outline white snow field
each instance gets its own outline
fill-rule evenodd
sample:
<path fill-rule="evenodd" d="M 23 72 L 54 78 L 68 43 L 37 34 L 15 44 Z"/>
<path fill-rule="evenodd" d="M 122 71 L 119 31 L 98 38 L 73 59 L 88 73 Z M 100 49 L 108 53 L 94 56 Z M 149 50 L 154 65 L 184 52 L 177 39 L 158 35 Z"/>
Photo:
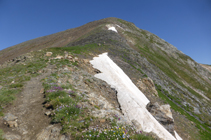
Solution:
<path fill-rule="evenodd" d="M 118 32 L 114 26 L 113 25 L 107 24 L 106 26 L 108 29 L 109 30 L 113 31 L 117 33 L 118 33 Z"/>
<path fill-rule="evenodd" d="M 115 27 L 109 27 L 108 30 L 111 30 L 118 33 Z"/>
<path fill-rule="evenodd" d="M 167 140 L 182 140 L 177 133 L 175 133 L 177 138 L 176 138 L 172 135 L 150 114 L 146 108 L 146 106 L 149 102 L 149 101 L 146 97 L 133 83 L 128 76 L 124 73 L 122 69 L 115 64 L 107 55 L 107 53 L 103 53 L 97 57 L 94 57 L 90 62 L 93 66 L 95 68 L 101 71 L 103 73 L 96 74 L 95 77 L 96 77 L 103 80 L 107 82 L 111 87 L 116 89 L 118 93 L 117 94 L 118 101 L 120 104 L 122 111 L 124 114 L 130 121 L 135 120 L 141 125 L 142 129 L 142 131 L 149 132 L 153 132 L 159 137 L 162 139 Z"/>

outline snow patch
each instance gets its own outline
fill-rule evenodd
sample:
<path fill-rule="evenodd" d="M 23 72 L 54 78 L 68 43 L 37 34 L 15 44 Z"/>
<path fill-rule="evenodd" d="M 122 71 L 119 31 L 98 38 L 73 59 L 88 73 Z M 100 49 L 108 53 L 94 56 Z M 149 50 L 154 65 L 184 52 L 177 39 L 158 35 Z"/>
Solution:
<path fill-rule="evenodd" d="M 114 26 L 109 24 L 105 26 L 109 29 L 107 30 L 109 30 L 113 31 L 117 33 L 118 33 L 118 32 Z"/>
<path fill-rule="evenodd" d="M 108 30 L 111 30 L 118 33 L 115 27 L 109 27 Z"/>
<path fill-rule="evenodd" d="M 128 76 L 124 73 L 122 69 L 117 66 L 107 55 L 107 53 L 103 53 L 97 57 L 94 57 L 90 62 L 93 66 L 93 68 L 95 68 L 101 71 L 102 73 L 97 74 L 94 76 L 105 81 L 113 88 L 114 88 L 118 91 L 117 96 L 119 102 L 121 106 L 123 113 L 127 118 L 130 121 L 136 120 L 140 125 L 143 131 L 148 132 L 153 132 L 159 137 L 162 139 L 167 140 L 182 140 L 179 136 L 179 135 L 175 133 L 177 136 L 176 138 L 167 131 L 154 117 L 150 114 L 146 108 L 146 106 L 149 102 L 149 101 L 146 97 L 133 83 Z"/>

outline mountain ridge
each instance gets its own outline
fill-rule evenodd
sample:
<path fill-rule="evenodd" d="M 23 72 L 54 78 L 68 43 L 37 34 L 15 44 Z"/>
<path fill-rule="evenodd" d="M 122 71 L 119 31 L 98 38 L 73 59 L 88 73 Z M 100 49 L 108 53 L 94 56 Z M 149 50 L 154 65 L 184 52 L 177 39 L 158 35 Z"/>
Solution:
<path fill-rule="evenodd" d="M 157 36 L 145 30 L 140 29 L 132 23 L 116 18 L 106 18 L 101 20 L 90 22 L 82 26 L 57 33 L 27 41 L 0 51 L 0 62 L 2 68 L 20 63 L 23 59 L 18 56 L 22 55 L 23 56 L 27 53 L 35 53 L 39 50 L 43 51 L 46 50 L 51 51 L 55 54 L 62 51 L 68 51 L 75 54 L 79 58 L 83 58 L 90 59 L 95 56 L 104 52 L 108 52 L 108 56 L 125 72 L 136 85 L 140 81 L 148 76 L 155 84 L 159 97 L 154 97 L 146 90 L 145 95 L 152 101 L 160 102 L 165 102 L 170 104 L 176 117 L 178 113 L 185 115 L 190 121 L 194 121 L 198 129 L 202 132 L 201 137 L 205 134 L 205 139 L 209 132 L 209 127 L 211 127 L 211 106 L 210 102 L 211 96 L 211 73 L 208 69 L 204 69 L 204 65 L 200 65 L 191 58 L 180 51 L 175 47 Z M 114 27 L 117 31 L 108 30 L 110 27 Z M 175 123 L 180 122 L 179 118 L 175 118 Z M 188 137 L 185 133 L 182 137 Z M 176 127 L 180 127 L 177 123 Z M 182 133 L 179 129 L 180 135 Z M 193 136 L 190 138 L 194 139 Z"/>

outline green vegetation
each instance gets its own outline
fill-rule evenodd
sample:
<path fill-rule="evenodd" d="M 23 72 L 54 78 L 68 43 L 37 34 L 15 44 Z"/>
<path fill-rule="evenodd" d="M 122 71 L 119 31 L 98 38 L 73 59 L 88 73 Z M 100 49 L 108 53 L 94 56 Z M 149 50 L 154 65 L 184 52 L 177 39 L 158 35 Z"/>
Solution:
<path fill-rule="evenodd" d="M 64 78 L 65 74 L 60 74 L 53 73 L 52 75 L 44 79 L 43 80 L 43 85 L 45 89 L 46 101 L 53 109 L 53 111 L 51 115 L 53 123 L 61 123 L 62 127 L 62 133 L 72 134 L 71 135 L 73 139 L 91 139 L 95 140 L 112 139 L 132 139 L 149 140 L 153 140 L 151 135 L 147 136 L 141 132 L 135 132 L 135 128 L 131 126 L 126 126 L 118 125 L 116 122 L 117 119 L 121 119 L 116 115 L 114 116 L 114 120 L 104 119 L 107 123 L 107 127 L 99 123 L 99 119 L 89 115 L 89 109 L 81 104 L 81 102 L 84 102 L 84 95 L 76 90 L 73 86 L 68 83 L 58 86 L 57 82 L 60 78 Z M 101 109 L 97 106 L 93 106 L 97 109 Z M 68 75 L 72 75 L 69 72 Z"/>
<path fill-rule="evenodd" d="M 207 82 L 199 75 L 196 68 L 194 70 L 187 62 L 188 59 L 193 61 L 191 58 L 186 55 L 178 53 L 176 54 L 183 62 L 180 61 L 174 58 L 158 47 L 154 48 L 153 46 L 156 42 L 158 45 L 162 45 L 162 43 L 157 43 L 154 38 L 154 36 L 148 38 L 146 32 L 142 31 L 141 33 L 145 36 L 140 38 L 136 35 L 130 32 L 125 32 L 127 36 L 134 38 L 136 43 L 137 43 L 135 46 L 137 50 L 139 50 L 141 56 L 145 57 L 149 62 L 158 68 L 163 72 L 170 78 L 178 84 L 183 88 L 187 89 L 188 90 L 183 92 L 185 93 L 176 92 L 180 95 L 176 97 L 168 93 L 165 93 L 168 99 L 172 100 L 173 101 L 185 109 L 185 110 L 190 112 L 201 120 L 205 122 L 204 126 L 205 125 L 210 126 L 209 120 L 210 122 L 211 118 L 208 114 L 207 114 L 203 112 L 200 114 L 196 114 L 194 113 L 194 109 L 190 106 L 185 106 L 181 104 L 182 100 L 184 99 L 188 102 L 193 105 L 192 101 L 198 102 L 196 99 L 191 96 L 190 97 L 188 92 L 189 92 L 199 99 L 204 99 L 204 97 L 191 88 L 192 87 L 199 90 L 205 93 L 206 96 L 211 99 L 211 88 Z M 170 84 L 175 88 L 177 88 L 174 84 Z M 186 83 L 190 85 L 191 87 L 189 87 Z M 128 63 L 133 64 L 134 66 L 133 62 Z M 211 105 L 209 102 L 208 105 Z M 184 96 L 188 96 L 188 98 L 186 97 Z M 199 81 L 204 81 L 202 82 Z"/>
<path fill-rule="evenodd" d="M 142 78 L 147 77 L 149 77 L 145 74 L 144 73 L 141 69 L 141 68 L 138 64 L 133 62 L 128 58 L 127 59 L 127 54 L 124 52 L 122 52 L 123 56 L 122 54 L 122 59 L 130 65 L 132 66 L 130 67 L 132 67 L 138 71 L 142 74 Z M 135 65 L 137 66 L 134 66 Z"/>
<path fill-rule="evenodd" d="M 149 39 L 146 39 L 148 38 L 145 30 L 141 31 L 141 32 L 145 37 L 146 38 L 141 37 L 139 37 L 136 35 L 130 32 L 125 32 L 127 36 L 131 37 L 135 39 L 137 44 L 135 46 L 141 51 L 139 51 L 141 55 L 145 57 L 148 61 L 156 66 L 161 70 L 170 78 L 176 82 L 183 87 L 188 89 L 189 91 L 190 92 L 199 98 L 203 98 L 202 96 L 184 85 L 181 81 L 181 77 L 183 79 L 189 84 L 193 87 L 202 91 L 206 93 L 210 93 L 211 92 L 211 88 L 210 86 L 205 86 L 197 80 L 200 79 L 204 81 L 205 85 L 209 85 L 209 83 L 208 83 L 204 80 L 197 74 L 196 70 L 193 70 L 188 64 L 180 62 L 167 54 L 166 52 L 158 48 L 155 51 L 151 46 L 151 45 L 156 43 L 158 43 L 154 41 L 154 37 L 151 35 Z M 188 59 L 192 60 L 191 58 L 186 55 L 177 53 L 179 54 L 177 54 L 185 63 Z M 207 97 L 211 99 L 211 94 L 207 94 Z M 206 91 L 205 87 L 209 88 Z M 190 76 L 193 75 L 195 76 Z"/>
<path fill-rule="evenodd" d="M 2 129 L 0 129 L 0 140 L 5 140 L 3 138 L 3 134 L 4 134 Z"/>
<path fill-rule="evenodd" d="M 145 134 L 141 132 L 135 132 L 135 128 L 131 126 L 125 126 L 119 125 L 115 122 L 120 119 L 116 114 L 112 120 L 104 118 L 106 125 L 102 125 L 99 121 L 103 118 L 98 118 L 91 116 L 90 112 L 87 106 L 80 103 L 88 101 L 84 98 L 84 94 L 76 90 L 71 84 L 67 82 L 64 84 L 58 84 L 57 81 L 62 78 L 67 77 L 71 77 L 71 72 L 63 72 L 61 73 L 53 73 L 48 77 L 42 80 L 44 89 L 45 89 L 46 103 L 54 110 L 51 114 L 52 119 L 52 123 L 61 123 L 62 127 L 61 133 L 71 134 L 72 139 L 93 139 L 97 140 L 106 139 L 136 139 L 144 140 L 145 139 L 153 140 L 152 136 Z M 61 59 L 54 62 L 55 66 L 56 65 L 60 64 L 58 68 L 62 67 L 67 64 L 66 61 Z M 92 106 L 99 111 L 100 107 L 96 105 Z M 63 54 L 61 50 L 57 49 L 57 54 Z M 69 67 L 71 67 L 75 64 L 69 63 Z M 90 78 L 85 80 L 90 81 Z"/>
<path fill-rule="evenodd" d="M 208 140 L 210 139 L 211 131 L 208 126 L 199 122 L 199 121 L 189 114 L 179 106 L 172 101 L 174 100 L 170 100 L 168 96 L 170 95 L 163 89 L 162 89 L 160 85 L 156 85 L 156 88 L 158 92 L 159 97 L 166 103 L 168 103 L 171 107 L 172 109 L 180 113 L 181 114 L 186 116 L 187 118 L 188 119 L 196 124 L 196 126 L 199 130 L 200 134 L 200 139 L 204 140 Z"/>
<path fill-rule="evenodd" d="M 32 78 L 30 77 L 34 77 L 38 75 L 38 71 L 43 68 L 46 67 L 45 61 L 42 57 L 43 54 L 41 52 L 36 54 L 37 56 L 35 57 L 31 60 L 26 60 L 26 62 L 17 63 L 0 69 L 0 86 L 2 86 L 2 88 L 0 90 L 0 115 L 3 115 L 3 112 L 2 114 L 4 108 L 15 99 L 16 94 L 20 93 L 22 91 L 25 81 L 28 81 Z M 35 54 L 31 53 L 32 56 L 35 56 L 33 55 Z"/>
<path fill-rule="evenodd" d="M 4 114 L 2 113 L 4 108 L 8 103 L 12 102 L 15 98 L 15 94 L 16 94 L 20 92 L 20 89 L 16 90 L 17 89 L 7 89 L 3 88 L 5 89 L 0 90 L 0 116 L 1 116 Z"/>
<path fill-rule="evenodd" d="M 131 137 L 135 140 L 156 140 L 154 138 L 146 135 L 141 134 L 137 134 Z"/>
<path fill-rule="evenodd" d="M 134 23 L 126 21 L 121 19 L 117 19 L 117 21 L 125 25 L 130 29 L 133 30 L 137 30 L 137 28 Z"/>
<path fill-rule="evenodd" d="M 98 52 L 107 47 L 104 45 L 99 45 L 95 43 L 93 44 L 87 44 L 82 46 L 78 46 L 62 47 L 63 48 L 57 47 L 48 49 L 48 51 L 54 52 L 53 53 L 55 57 L 55 54 L 60 54 L 64 52 L 65 51 L 70 52 L 76 54 L 82 54 L 82 53 L 86 54 L 90 52 Z"/>
<path fill-rule="evenodd" d="M 80 139 L 84 139 L 97 140 L 106 140 L 110 139 L 114 140 L 115 139 L 122 140 L 126 139 L 143 140 L 156 140 L 153 137 L 147 134 L 142 133 L 141 131 L 139 132 L 135 132 L 135 135 L 134 132 L 134 128 L 130 126 L 126 126 L 126 127 L 116 125 L 114 126 L 110 127 L 112 128 L 102 129 L 102 130 L 97 127 L 90 131 L 88 131 L 84 133 L 81 134 L 83 135 L 76 138 Z"/>

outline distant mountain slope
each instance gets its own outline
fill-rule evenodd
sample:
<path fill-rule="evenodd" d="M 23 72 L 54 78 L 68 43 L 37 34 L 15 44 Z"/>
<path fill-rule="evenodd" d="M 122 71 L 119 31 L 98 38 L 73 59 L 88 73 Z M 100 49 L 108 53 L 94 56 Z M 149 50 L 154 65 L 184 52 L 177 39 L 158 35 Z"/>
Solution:
<path fill-rule="evenodd" d="M 88 23 L 80 27 L 63 31 L 61 32 L 46 36 L 41 37 L 24 42 L 10 47 L 0 51 L 0 64 L 1 64 L 6 61 L 14 58 L 31 51 L 35 51 L 41 49 L 52 47 L 62 47 L 71 42 L 88 33 L 94 29 L 99 25 L 107 23 L 112 19 L 105 19 L 103 20 L 97 21 Z"/>
<path fill-rule="evenodd" d="M 146 77 L 152 79 L 155 84 L 159 97 L 159 98 L 153 96 L 145 92 L 146 96 L 152 101 L 157 102 L 164 102 L 170 104 L 173 110 L 175 115 L 178 113 L 183 115 L 193 123 L 195 127 L 200 130 L 201 138 L 205 139 L 210 136 L 211 132 L 211 72 L 209 66 L 201 65 L 196 62 L 191 58 L 180 51 L 175 47 L 157 36 L 145 30 L 139 29 L 132 23 L 116 18 L 107 18 L 100 20 L 91 22 L 77 28 L 71 29 L 47 36 L 42 37 L 27 41 L 0 51 L 0 63 L 3 67 L 7 65 L 7 61 L 31 51 L 35 51 L 48 48 L 48 50 L 61 51 L 69 51 L 75 54 L 80 58 L 92 59 L 92 57 L 104 52 L 108 52 L 109 57 L 129 76 L 136 85 L 141 80 Z M 182 126 L 182 120 L 185 124 L 185 118 L 175 118 L 176 127 L 177 127 L 179 131 L 190 131 L 185 129 L 186 126 Z M 197 139 L 193 137 L 194 133 L 192 134 L 192 139 Z"/>

